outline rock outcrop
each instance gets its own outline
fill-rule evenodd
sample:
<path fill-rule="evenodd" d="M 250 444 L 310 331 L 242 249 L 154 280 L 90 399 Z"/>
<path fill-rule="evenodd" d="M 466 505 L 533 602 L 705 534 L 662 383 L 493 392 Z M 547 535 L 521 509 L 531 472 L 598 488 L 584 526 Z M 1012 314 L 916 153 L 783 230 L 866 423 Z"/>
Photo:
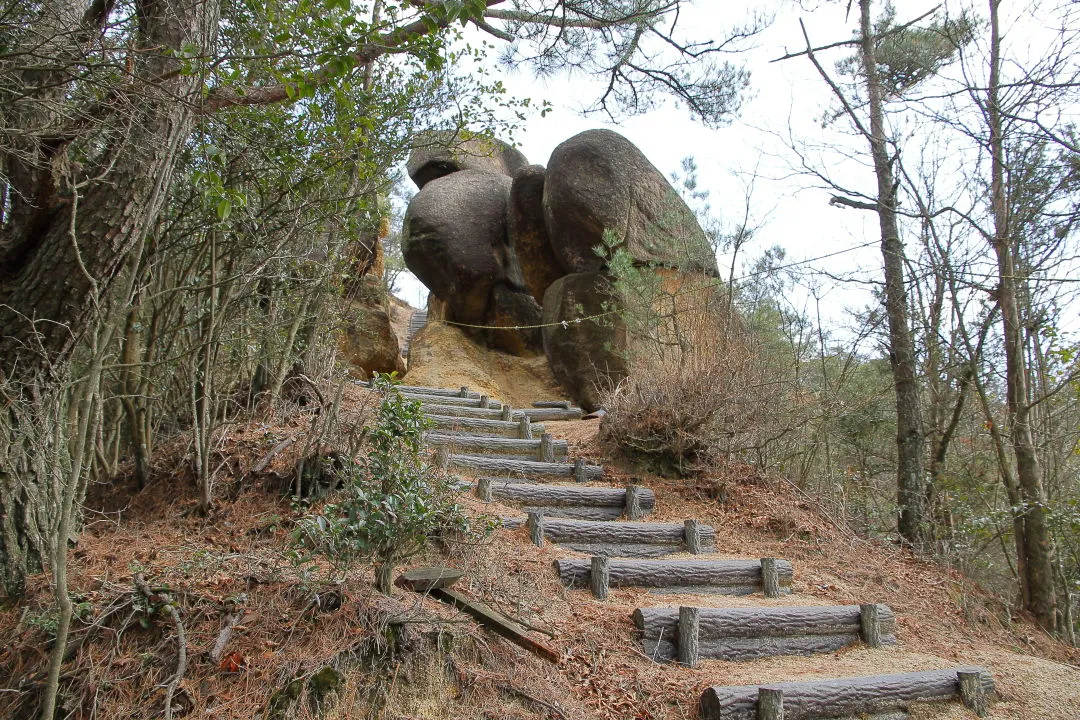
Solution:
<path fill-rule="evenodd" d="M 545 169 L 538 165 L 531 165 L 520 170 L 514 177 L 509 200 L 507 228 L 509 241 L 520 265 L 525 285 L 537 302 L 541 302 L 549 285 L 567 273 L 552 251 L 545 223 L 543 208 L 543 195 L 545 179 Z"/>
<path fill-rule="evenodd" d="M 369 378 L 374 372 L 387 373 L 395 371 L 405 373 L 405 362 L 401 355 L 398 338 L 393 329 L 390 315 L 387 309 L 380 304 L 372 304 L 353 301 L 345 301 L 342 308 L 342 323 L 338 344 L 340 352 L 347 362 L 350 373 L 364 379 Z"/>
<path fill-rule="evenodd" d="M 621 353 L 625 350 L 626 333 L 615 314 L 600 319 L 577 321 L 582 318 L 603 313 L 610 307 L 612 288 L 610 281 L 601 273 L 591 272 L 567 275 L 552 283 L 545 293 L 543 305 L 543 345 L 552 371 L 558 381 L 585 410 L 592 411 L 600 406 L 600 389 L 616 383 L 627 375 L 627 366 Z"/>
<path fill-rule="evenodd" d="M 511 182 L 508 176 L 477 170 L 463 170 L 428 182 L 412 200 L 405 217 L 402 250 L 406 265 L 436 296 L 447 303 L 453 321 L 480 325 L 486 320 L 492 287 L 509 279 L 495 252 L 495 246 L 505 244 L 507 203 Z"/>
<path fill-rule="evenodd" d="M 530 163 L 522 153 L 506 143 L 496 139 L 464 132 L 425 132 L 414 145 L 407 162 L 407 172 L 418 188 L 422 188 L 432 180 L 463 170 L 481 170 L 511 177 Z"/>
<path fill-rule="evenodd" d="M 667 181 L 634 144 L 619 134 L 606 130 L 590 130 L 577 135 L 557 146 L 549 161 L 543 192 L 543 208 L 552 251 L 569 272 L 587 272 L 601 270 L 606 262 L 595 250 L 602 242 L 605 229 L 611 231 L 633 259 L 641 263 L 716 274 L 715 256 L 693 213 Z"/>

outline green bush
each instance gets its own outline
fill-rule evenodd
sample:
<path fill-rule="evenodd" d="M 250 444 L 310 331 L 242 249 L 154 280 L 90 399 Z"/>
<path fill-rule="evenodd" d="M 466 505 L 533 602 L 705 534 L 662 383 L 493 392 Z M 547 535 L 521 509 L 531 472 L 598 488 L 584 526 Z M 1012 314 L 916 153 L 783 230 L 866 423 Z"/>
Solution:
<path fill-rule="evenodd" d="M 324 506 L 321 512 L 308 514 L 300 521 L 293 535 L 294 545 L 302 560 L 309 561 L 321 556 L 330 562 L 332 575 L 342 579 L 357 560 L 376 562 L 376 588 L 389 594 L 394 566 L 423 550 L 429 537 L 438 534 L 471 533 L 470 521 L 456 503 L 449 476 L 426 461 L 423 434 L 429 425 L 418 401 L 405 399 L 395 387 L 397 383 L 393 376 L 376 376 L 375 386 L 383 395 L 374 426 L 367 435 L 363 457 L 345 468 L 343 485 L 334 501 Z"/>

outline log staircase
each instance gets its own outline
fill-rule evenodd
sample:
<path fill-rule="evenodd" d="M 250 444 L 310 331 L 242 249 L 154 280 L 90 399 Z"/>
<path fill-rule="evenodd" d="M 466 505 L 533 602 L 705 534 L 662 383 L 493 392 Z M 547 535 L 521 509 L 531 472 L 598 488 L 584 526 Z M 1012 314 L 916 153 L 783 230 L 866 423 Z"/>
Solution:
<path fill-rule="evenodd" d="M 532 408 L 517 409 L 464 387 L 457 389 L 398 386 L 408 397 L 419 400 L 436 427 L 425 436 L 439 466 L 476 475 L 457 484 L 483 501 L 520 505 L 525 515 L 503 519 L 504 527 L 525 527 L 536 546 L 549 542 L 579 555 L 556 559 L 554 570 L 569 588 L 587 588 L 597 599 L 605 600 L 611 588 L 642 587 L 659 594 L 700 595 L 704 600 L 717 594 L 762 596 L 761 606 L 748 608 L 693 606 L 636 608 L 632 616 L 643 652 L 657 662 L 676 662 L 693 667 L 705 660 L 747 661 L 769 656 L 829 653 L 859 642 L 873 649 L 896 643 L 894 614 L 887 606 L 873 603 L 837 607 L 773 605 L 768 600 L 792 593 L 793 566 L 778 558 L 735 559 L 717 556 L 715 530 L 692 518 L 680 523 L 647 522 L 644 518 L 656 507 L 655 493 L 637 484 L 618 489 L 603 483 L 604 468 L 569 456 L 567 442 L 553 438 L 538 421 L 582 418 L 581 410 L 561 401 L 536 402 Z M 699 703 L 702 720 L 837 720 L 859 717 L 888 720 L 907 719 L 907 708 L 914 702 L 960 700 L 977 716 L 984 717 L 994 690 L 993 678 L 984 668 L 962 667 L 932 671 L 704 689 Z M 666 558 L 677 553 L 692 557 Z"/>

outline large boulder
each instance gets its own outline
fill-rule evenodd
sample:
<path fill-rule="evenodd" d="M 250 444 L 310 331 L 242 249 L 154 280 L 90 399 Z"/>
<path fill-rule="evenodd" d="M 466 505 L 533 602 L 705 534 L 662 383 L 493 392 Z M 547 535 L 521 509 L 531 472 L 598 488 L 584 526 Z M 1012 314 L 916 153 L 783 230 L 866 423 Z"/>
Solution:
<path fill-rule="evenodd" d="M 506 284 L 500 284 L 493 287 L 486 324 L 495 328 L 523 328 L 519 330 L 499 329 L 491 329 L 484 332 L 483 339 L 488 346 L 518 356 L 535 355 L 543 352 L 543 341 L 539 326 L 541 322 L 541 307 L 533 297 L 526 293 L 518 291 Z"/>
<path fill-rule="evenodd" d="M 514 177 L 510 193 L 507 224 L 509 242 L 520 265 L 523 281 L 530 294 L 538 301 L 542 301 L 545 292 L 550 284 L 566 273 L 551 248 L 544 218 L 543 205 L 543 195 L 545 179 L 545 169 L 538 165 L 531 165 L 520 170 Z"/>
<path fill-rule="evenodd" d="M 407 172 L 419 189 L 433 180 L 463 170 L 482 170 L 511 177 L 522 168 L 528 166 L 528 161 L 521 152 L 501 140 L 465 132 L 442 131 L 422 133 L 415 143 L 407 161 Z"/>
<path fill-rule="evenodd" d="M 339 335 L 339 350 L 347 362 L 350 373 L 365 380 L 375 372 L 385 373 L 394 372 L 404 373 L 406 366 L 400 352 L 399 340 L 392 326 L 391 318 L 385 306 L 379 303 L 374 304 L 345 301 L 342 308 L 342 323 Z"/>
<path fill-rule="evenodd" d="M 715 256 L 693 213 L 664 177 L 629 139 L 609 130 L 589 130 L 570 138 L 555 149 L 549 161 L 543 192 L 543 208 L 552 250 L 563 266 L 570 272 L 588 272 L 602 269 L 606 262 L 594 249 L 602 243 L 604 231 L 609 229 L 634 260 L 642 263 L 717 274 Z"/>
<path fill-rule="evenodd" d="M 626 346 L 625 328 L 615 315 L 577 322 L 578 319 L 604 313 L 613 303 L 611 282 L 600 273 L 588 272 L 568 275 L 557 280 L 548 287 L 543 300 L 543 345 L 551 370 L 564 389 L 586 410 L 593 411 L 600 406 L 600 390 L 616 383 L 629 373 L 622 354 Z"/>
<path fill-rule="evenodd" d="M 453 320 L 465 323 L 482 324 L 485 320 L 492 288 L 508 279 L 495 251 L 496 247 L 505 244 L 507 203 L 511 182 L 509 176 L 476 170 L 463 170 L 428 182 L 410 203 L 403 224 L 402 251 L 406 265 L 436 296 L 446 302 Z"/>

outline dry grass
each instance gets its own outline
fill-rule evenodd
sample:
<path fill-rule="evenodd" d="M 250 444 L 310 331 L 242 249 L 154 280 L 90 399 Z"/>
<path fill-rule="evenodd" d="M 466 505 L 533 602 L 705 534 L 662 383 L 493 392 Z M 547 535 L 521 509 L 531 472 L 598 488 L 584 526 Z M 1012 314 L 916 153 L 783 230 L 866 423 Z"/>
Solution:
<path fill-rule="evenodd" d="M 210 517 L 198 517 L 190 479 L 181 471 L 184 446 L 180 443 L 162 450 L 153 485 L 139 494 L 113 487 L 106 514 L 92 516 L 73 553 L 71 587 L 99 624 L 65 668 L 63 687 L 71 718 L 160 717 L 165 683 L 176 665 L 175 635 L 166 615 L 138 613 L 131 578 L 139 570 L 156 586 L 168 586 L 185 622 L 191 660 L 177 700 L 188 717 L 264 718 L 271 695 L 294 678 L 331 666 L 344 670 L 344 679 L 323 710 L 324 718 L 468 718 L 667 719 L 695 717 L 697 697 L 705 686 L 984 664 L 993 672 L 1003 696 L 991 718 L 1072 720 L 1080 715 L 1080 673 L 1076 651 L 1050 640 L 1024 619 L 1005 623 L 1001 602 L 958 574 L 884 545 L 862 541 L 824 518 L 807 498 L 740 467 L 690 484 L 649 476 L 641 479 L 657 492 L 657 520 L 695 517 L 714 526 L 722 555 L 747 557 L 778 556 L 791 560 L 796 569 L 795 594 L 782 599 L 656 595 L 644 590 L 616 589 L 605 603 L 559 585 L 550 563 L 572 553 L 558 547 L 533 548 L 523 530 L 499 530 L 488 542 L 434 548 L 414 564 L 452 563 L 469 571 L 461 590 L 555 636 L 536 635 L 563 653 L 557 666 L 481 629 L 443 604 L 403 592 L 390 599 L 370 591 L 371 569 L 359 567 L 343 588 L 331 588 L 300 574 L 283 553 L 295 513 L 274 489 L 297 457 L 283 451 L 263 473 L 238 482 Z M 640 652 L 628 617 L 636 607 L 662 605 L 843 604 L 884 601 L 897 612 L 900 648 L 875 651 L 853 648 L 825 656 L 773 658 L 747 663 L 708 661 L 696 669 L 654 663 Z M 0 688 L 30 690 L 0 693 L 0 717 L 32 717 L 34 677 L 45 666 L 48 638 L 31 620 L 51 607 L 45 578 L 37 577 L 21 604 L 0 609 Z M 307 426 L 302 415 L 283 425 L 253 425 L 235 430 L 224 445 L 234 477 L 241 478 L 280 439 Z M 569 438 L 573 452 L 607 463 L 613 486 L 630 479 L 596 441 L 597 422 L 551 423 L 553 432 Z M 223 614 L 233 605 L 245 611 L 225 650 L 231 666 L 213 662 L 207 653 L 219 636 Z M 914 718 L 970 718 L 961 707 L 918 708 Z M 514 508 L 461 499 L 472 513 L 515 514 Z M 303 700 L 289 716 L 316 717 L 316 708 Z M 388 646 L 390 627 L 398 640 Z M 84 622 L 74 636 L 88 632 Z"/>

